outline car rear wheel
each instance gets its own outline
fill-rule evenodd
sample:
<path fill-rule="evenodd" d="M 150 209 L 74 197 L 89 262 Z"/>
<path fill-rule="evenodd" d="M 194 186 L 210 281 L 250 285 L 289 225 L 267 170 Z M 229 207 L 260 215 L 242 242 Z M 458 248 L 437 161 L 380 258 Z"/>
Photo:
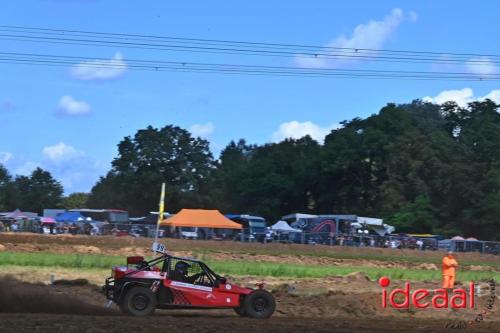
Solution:
<path fill-rule="evenodd" d="M 121 309 L 124 313 L 136 316 L 145 316 L 149 315 L 153 313 L 156 307 L 156 298 L 153 292 L 147 287 L 138 286 L 132 288 L 128 290 L 120 306 Z"/>
<path fill-rule="evenodd" d="M 268 292 L 264 290 L 256 290 L 251 293 L 245 297 L 243 308 L 246 317 L 262 319 L 268 318 L 274 313 L 276 305 L 274 297 Z"/>

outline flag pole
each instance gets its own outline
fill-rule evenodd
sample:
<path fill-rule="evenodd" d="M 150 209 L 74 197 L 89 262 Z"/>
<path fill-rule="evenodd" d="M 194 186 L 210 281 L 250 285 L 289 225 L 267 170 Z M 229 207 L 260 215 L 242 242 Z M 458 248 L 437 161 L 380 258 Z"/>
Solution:
<path fill-rule="evenodd" d="M 155 243 L 157 243 L 160 224 L 163 219 L 164 209 L 165 188 L 165 183 L 162 183 L 160 200 L 159 203 L 159 207 L 158 218 L 156 227 L 155 238 Z"/>

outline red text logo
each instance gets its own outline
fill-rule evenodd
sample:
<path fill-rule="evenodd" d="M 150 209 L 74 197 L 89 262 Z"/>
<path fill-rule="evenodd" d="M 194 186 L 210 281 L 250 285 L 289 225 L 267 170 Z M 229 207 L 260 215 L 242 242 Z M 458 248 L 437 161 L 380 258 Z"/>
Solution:
<path fill-rule="evenodd" d="M 457 288 L 449 290 L 445 289 L 438 289 L 432 290 L 421 288 L 412 291 L 410 282 L 406 282 L 403 288 L 396 288 L 389 292 L 386 288 L 390 285 L 391 281 L 388 277 L 381 277 L 378 282 L 382 289 L 382 307 L 387 308 L 389 302 L 391 307 L 398 309 L 408 309 L 411 303 L 415 308 L 425 308 L 432 307 L 436 309 L 447 308 L 451 307 L 456 309 L 463 308 L 474 308 L 475 304 L 474 282 L 470 282 L 468 290 L 463 288 Z"/>

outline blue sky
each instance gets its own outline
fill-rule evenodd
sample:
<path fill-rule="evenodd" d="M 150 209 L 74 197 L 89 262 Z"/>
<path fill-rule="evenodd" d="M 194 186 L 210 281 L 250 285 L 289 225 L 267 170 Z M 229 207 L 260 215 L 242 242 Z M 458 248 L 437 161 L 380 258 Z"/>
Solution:
<path fill-rule="evenodd" d="M 156 127 L 172 124 L 188 129 L 210 140 L 215 156 L 231 140 L 244 138 L 251 143 L 265 143 L 308 133 L 319 140 L 342 120 L 370 116 L 388 102 L 401 103 L 424 97 L 438 101 L 453 99 L 461 103 L 486 96 L 500 101 L 499 85 L 494 82 L 414 81 L 255 76 L 137 71 L 129 70 L 88 71 L 74 66 L 50 67 L 0 64 L 0 161 L 14 174 L 29 174 L 36 165 L 48 170 L 65 186 L 66 193 L 89 190 L 101 175 L 105 174 L 117 152 L 116 145 L 123 138 L 150 124 Z M 386 49 L 489 54 L 500 54 L 498 13 L 500 6 L 493 1 L 470 2 L 448 1 L 353 1 L 346 2 L 320 1 L 159 1 L 136 2 L 90 0 L 3 1 L 0 8 L 0 25 L 5 25 L 230 40 Z M 175 52 L 6 41 L 0 39 L 0 52 L 17 52 L 71 55 L 110 59 L 126 64 L 129 59 L 268 64 L 278 66 L 301 66 L 301 59 L 285 58 L 268 59 L 220 54 L 194 54 Z M 440 70 L 436 64 L 415 65 L 401 64 L 396 69 Z M 312 65 L 363 68 L 372 64 L 317 63 Z M 378 69 L 396 68 L 389 64 L 377 64 Z M 451 70 L 467 71 L 466 65 Z M 499 72 L 493 64 L 488 70 Z"/>

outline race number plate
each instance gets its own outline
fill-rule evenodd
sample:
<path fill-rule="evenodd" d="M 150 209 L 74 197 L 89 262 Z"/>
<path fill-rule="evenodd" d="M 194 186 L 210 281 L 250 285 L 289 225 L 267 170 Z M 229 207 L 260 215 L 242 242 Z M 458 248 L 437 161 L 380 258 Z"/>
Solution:
<path fill-rule="evenodd" d="M 160 243 L 156 242 L 154 242 L 152 246 L 152 251 L 160 253 L 165 254 L 167 253 L 166 246 Z"/>

